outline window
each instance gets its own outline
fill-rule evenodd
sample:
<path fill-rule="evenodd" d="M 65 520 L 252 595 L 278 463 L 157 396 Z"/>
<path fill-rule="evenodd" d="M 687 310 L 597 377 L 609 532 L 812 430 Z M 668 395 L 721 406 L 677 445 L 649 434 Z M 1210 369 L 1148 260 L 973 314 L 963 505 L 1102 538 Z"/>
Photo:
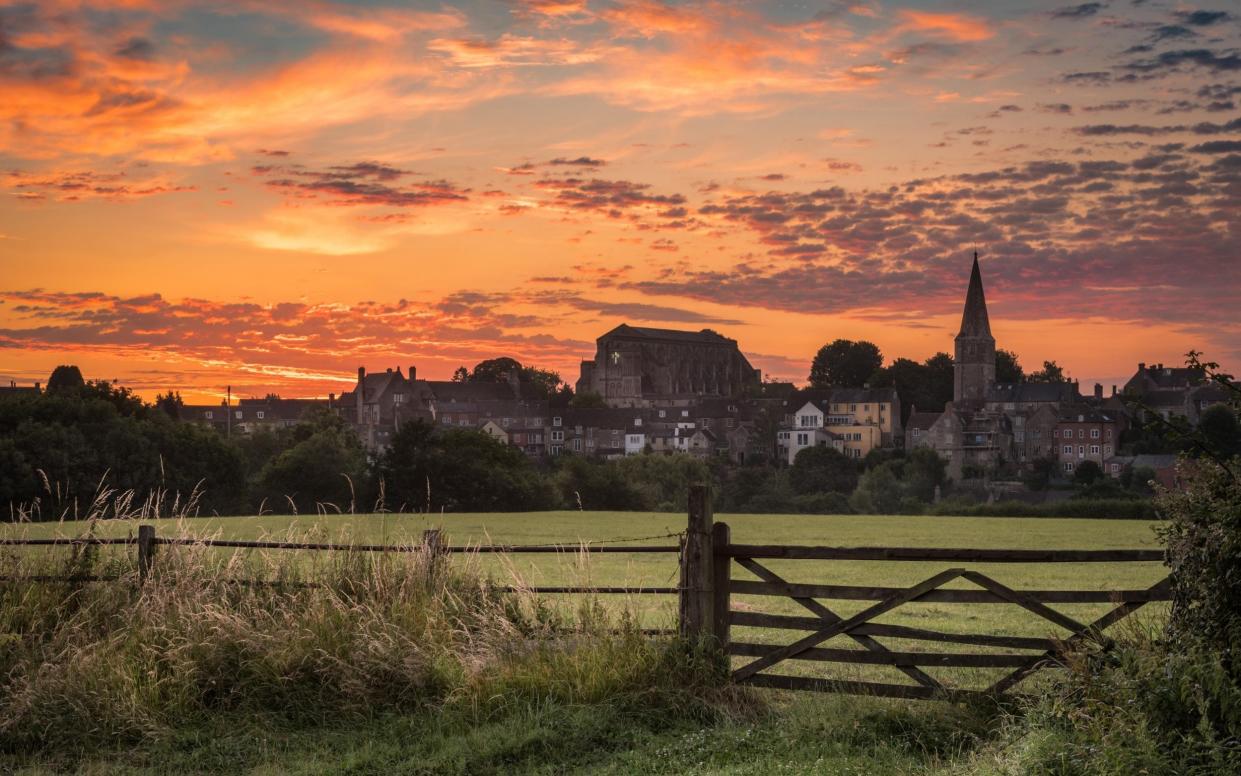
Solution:
<path fill-rule="evenodd" d="M 441 416 L 441 420 L 442 424 L 447 425 L 451 425 L 452 421 L 452 415 L 447 413 Z"/>
<path fill-rule="evenodd" d="M 912 431 L 912 436 L 916 438 L 920 436 L 922 431 L 921 429 L 917 428 L 913 428 Z"/>
<path fill-rule="evenodd" d="M 256 411 L 256 415 L 257 419 L 261 420 L 265 418 L 265 412 L 262 410 L 258 410 L 260 411 Z"/>
<path fill-rule="evenodd" d="M 1024 442 L 1024 436 L 1025 436 L 1023 431 L 1016 431 L 1015 434 L 1015 438 L 1017 442 Z"/>
<path fill-rule="evenodd" d="M 554 416 L 552 419 L 552 425 L 555 427 L 562 427 L 562 418 L 558 416 Z"/>
<path fill-rule="evenodd" d="M 580 452 L 582 449 L 582 439 L 572 439 L 572 450 Z"/>
<path fill-rule="evenodd" d="M 862 458 L 861 449 L 852 449 L 851 451 L 852 457 L 857 458 Z"/>
<path fill-rule="evenodd" d="M 1085 453 L 1085 446 L 1083 445 L 1079 445 L 1078 448 L 1078 456 L 1080 457 L 1084 457 Z"/>
<path fill-rule="evenodd" d="M 666 410 L 662 409 L 658 411 L 658 417 L 661 418 L 665 418 L 666 416 Z"/>
<path fill-rule="evenodd" d="M 234 417 L 239 420 L 242 419 L 243 415 L 242 411 L 237 409 L 234 413 Z"/>
<path fill-rule="evenodd" d="M 1091 439 L 1100 439 L 1100 431 L 1097 427 L 1091 430 Z"/>
<path fill-rule="evenodd" d="M 869 404 L 863 404 L 863 410 L 864 412 L 868 412 L 870 411 Z"/>
<path fill-rule="evenodd" d="M 1064 472 L 1072 472 L 1074 469 L 1074 464 L 1070 461 L 1066 461 L 1064 464 Z"/>
<path fill-rule="evenodd" d="M 1053 429 L 1053 436 L 1054 438 L 1058 438 L 1060 437 L 1060 433 L 1059 429 L 1055 429 L 1054 431 Z"/>
<path fill-rule="evenodd" d="M 209 410 L 208 410 L 204 412 L 204 418 L 209 420 L 213 418 L 213 412 Z"/>
<path fill-rule="evenodd" d="M 808 445 L 808 437 L 810 436 L 806 433 L 797 433 L 797 446 L 804 446 Z"/>
<path fill-rule="evenodd" d="M 1098 455 L 1100 452 L 1100 445 L 1091 445 L 1091 455 Z"/>
<path fill-rule="evenodd" d="M 857 405 L 855 404 L 850 404 L 849 407 L 849 411 L 852 412 L 856 412 L 857 410 Z"/>
<path fill-rule="evenodd" d="M 393 404 L 400 404 L 404 403 L 405 399 L 405 394 L 401 393 L 394 393 L 392 399 Z"/>
<path fill-rule="evenodd" d="M 642 417 L 638 417 L 634 419 L 634 426 L 637 427 L 641 427 L 642 425 Z"/>
<path fill-rule="evenodd" d="M 1084 433 L 1084 429 L 1083 429 L 1078 428 L 1078 437 L 1079 439 L 1083 439 L 1085 435 Z"/>
<path fill-rule="evenodd" d="M 1071 445 L 1063 445 L 1063 454 L 1068 455 L 1072 454 L 1073 450 Z"/>
<path fill-rule="evenodd" d="M 553 443 L 558 442 L 564 442 L 564 430 L 553 430 L 551 433 L 551 440 Z"/>
<path fill-rule="evenodd" d="M 1104 456 L 1108 456 L 1112 455 L 1112 445 L 1104 445 L 1103 450 Z"/>
<path fill-rule="evenodd" d="M 684 409 L 681 412 L 681 417 L 688 417 L 689 415 L 689 411 Z"/>

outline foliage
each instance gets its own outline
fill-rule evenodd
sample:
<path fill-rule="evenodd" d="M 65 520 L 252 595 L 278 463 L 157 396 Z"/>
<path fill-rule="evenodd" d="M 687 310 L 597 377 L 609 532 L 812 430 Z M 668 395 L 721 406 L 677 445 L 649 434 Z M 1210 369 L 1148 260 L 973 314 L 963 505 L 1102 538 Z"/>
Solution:
<path fill-rule="evenodd" d="M 299 512 L 328 510 L 353 512 L 359 510 L 359 489 L 367 484 L 368 474 L 366 456 L 357 435 L 338 415 L 322 410 L 294 429 L 293 444 L 270 460 L 263 468 L 258 478 L 260 493 L 272 508 L 281 511 L 288 506 Z"/>
<path fill-rule="evenodd" d="M 1036 491 L 1046 490 L 1058 470 L 1056 458 L 1043 456 L 1033 460 L 1028 470 L 1023 475 L 1023 481 L 1029 490 Z"/>
<path fill-rule="evenodd" d="M 953 396 L 953 357 L 945 353 L 938 353 L 921 363 L 905 358 L 897 358 L 889 366 L 876 370 L 869 378 L 869 384 L 876 388 L 890 387 L 896 389 L 901 402 L 903 420 L 907 420 L 910 412 L 917 408 L 923 411 L 939 411 Z"/>
<path fill-rule="evenodd" d="M 711 482 L 711 473 L 705 462 L 688 454 L 679 453 L 671 455 L 647 454 L 623 457 L 614 464 L 623 478 L 632 484 L 640 494 L 639 503 L 647 504 L 657 511 L 684 512 L 688 507 L 688 492 L 691 484 Z"/>
<path fill-rule="evenodd" d="M 246 484 L 242 458 L 228 442 L 211 431 L 175 422 L 162 412 L 153 412 L 129 391 L 101 381 L 84 383 L 82 387 L 0 400 L 0 501 L 21 509 L 28 519 L 56 519 L 84 514 L 102 488 L 146 494 L 168 494 L 168 501 L 184 500 L 195 490 L 205 491 L 200 502 L 204 512 L 245 509 Z"/>
<path fill-rule="evenodd" d="M 942 502 L 929 507 L 927 513 L 933 515 L 973 517 L 1010 517 L 1151 520 L 1159 519 L 1160 515 L 1150 501 L 1131 497 L 1098 499 L 1086 498 L 1074 498 L 1062 501 L 1031 503 L 1020 501 L 1000 501 L 970 505 L 963 504 L 954 500 Z"/>
<path fill-rule="evenodd" d="M 184 401 L 178 392 L 170 390 L 164 394 L 157 394 L 154 405 L 158 409 L 168 414 L 170 418 L 177 420 L 180 416 L 180 410 L 184 405 Z"/>
<path fill-rule="evenodd" d="M 919 513 L 933 500 L 936 488 L 942 486 L 946 480 L 946 464 L 934 450 L 919 446 L 902 458 L 895 458 L 873 467 L 863 474 L 850 501 L 852 508 L 859 513 L 882 514 L 900 514 Z"/>
<path fill-rule="evenodd" d="M 569 402 L 569 406 L 575 408 L 605 408 L 608 406 L 604 398 L 599 392 L 585 390 L 575 394 Z"/>
<path fill-rule="evenodd" d="M 1103 776 L 1241 773 L 1241 687 L 1222 654 L 1187 643 L 1175 646 L 1140 632 L 1131 634 L 1106 654 L 1082 652 L 1068 662 L 1068 671 L 1044 694 L 1034 697 L 1024 716 L 1015 720 L 1008 733 L 1008 745 L 1004 749 L 1009 766 L 1004 772 L 1052 776 Z"/>
<path fill-rule="evenodd" d="M 838 339 L 823 346 L 816 354 L 813 360 L 808 380 L 811 386 L 815 388 L 846 387 L 859 387 L 865 384 L 874 372 L 882 366 L 882 354 L 876 345 L 867 341 L 854 341 L 843 339 Z"/>
<path fill-rule="evenodd" d="M 1102 467 L 1094 461 L 1087 460 L 1080 463 L 1076 468 L 1074 474 L 1074 483 L 1083 486 L 1090 486 L 1105 476 Z"/>
<path fill-rule="evenodd" d="M 528 386 L 536 394 L 551 399 L 557 394 L 563 383 L 558 372 L 530 366 L 524 366 L 516 360 L 509 357 L 500 357 L 485 360 L 477 364 L 471 373 L 461 366 L 454 374 L 453 380 L 460 382 L 502 382 L 515 376 L 521 383 Z"/>
<path fill-rule="evenodd" d="M 229 719 L 264 719 L 290 726 L 323 724 L 325 720 L 371 720 L 377 712 L 403 712 L 430 721 L 445 714 L 487 719 L 517 705 L 615 705 L 635 713 L 664 714 L 701 723 L 716 720 L 738 692 L 719 688 L 718 666 L 701 652 L 675 639 L 652 640 L 639 633 L 627 611 L 609 612 L 595 602 L 571 611 L 528 596 L 496 592 L 490 581 L 470 570 L 430 564 L 426 553 L 401 553 L 373 557 L 351 552 L 321 553 L 308 560 L 291 555 L 223 557 L 209 549 L 183 546 L 160 554 L 146 585 L 138 586 L 132 556 L 88 570 L 120 578 L 104 583 L 53 585 L 13 581 L 13 577 L 57 572 L 42 556 L 0 558 L 0 633 L 24 634 L 0 651 L 0 739 L 6 752 L 63 751 L 165 740 L 179 728 Z M 238 576 L 280 583 L 239 588 L 231 581 Z"/>
<path fill-rule="evenodd" d="M 377 462 L 377 476 L 384 484 L 387 506 L 403 511 L 527 511 L 549 508 L 553 499 L 550 489 L 528 457 L 518 449 L 500 442 L 480 431 L 461 429 L 440 429 L 423 422 L 405 423 L 392 438 L 389 447 Z"/>
<path fill-rule="evenodd" d="M 800 495 L 807 495 L 831 492 L 848 495 L 853 492 L 858 483 L 858 467 L 856 462 L 834 448 L 823 446 L 812 446 L 803 449 L 797 453 L 789 472 L 789 481 L 794 492 Z"/>
<path fill-rule="evenodd" d="M 46 389 L 47 393 L 71 393 L 83 388 L 85 384 L 83 376 L 79 368 L 75 365 L 60 365 L 55 368 L 49 377 Z"/>
<path fill-rule="evenodd" d="M 1042 369 L 1031 373 L 1026 376 L 1027 381 L 1033 383 L 1061 383 L 1067 380 L 1062 368 L 1054 361 L 1044 361 Z"/>
<path fill-rule="evenodd" d="M 995 379 L 997 383 L 1012 384 L 1023 382 L 1026 378 L 1024 371 L 1019 362 L 1017 356 L 1014 352 L 1003 349 L 997 349 L 995 356 Z"/>
<path fill-rule="evenodd" d="M 1241 455 L 1241 424 L 1238 420 L 1236 411 L 1228 405 L 1223 403 L 1210 406 L 1202 412 L 1197 429 L 1202 436 L 1205 446 L 1219 456 L 1226 459 Z"/>

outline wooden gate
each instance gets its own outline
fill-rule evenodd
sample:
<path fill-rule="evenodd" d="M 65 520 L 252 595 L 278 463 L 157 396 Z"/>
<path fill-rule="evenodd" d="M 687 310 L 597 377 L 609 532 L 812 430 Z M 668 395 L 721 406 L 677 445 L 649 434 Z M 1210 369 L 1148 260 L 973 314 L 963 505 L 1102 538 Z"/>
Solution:
<path fill-rule="evenodd" d="M 927 699 L 1001 695 L 1041 668 L 1060 664 L 1064 654 L 1089 642 L 1110 649 L 1111 641 L 1103 631 L 1149 602 L 1171 600 L 1167 577 L 1148 588 L 1129 590 L 1018 590 L 960 564 L 1085 563 L 1151 562 L 1165 559 L 1162 550 L 1025 550 L 733 545 L 727 524 L 713 524 L 709 497 L 704 486 L 691 490 L 689 523 L 682 554 L 680 612 L 681 634 L 691 638 L 713 637 L 727 655 L 753 658 L 732 670 L 733 681 L 758 686 Z M 1069 633 L 1058 637 L 953 633 L 875 622 L 878 617 L 915 602 L 982 605 L 1011 604 Z M 768 559 L 917 562 L 941 562 L 954 565 L 906 588 L 796 583 L 787 580 L 762 563 Z M 769 671 L 787 660 L 892 666 L 914 681 L 911 685 L 778 674 Z M 932 667 L 1010 669 L 980 691 L 947 687 L 923 669 Z M 734 594 L 790 598 L 809 614 L 801 616 L 736 611 L 731 607 Z M 895 651 L 879 641 L 879 637 L 1022 651 L 980 653 Z M 732 625 L 810 633 L 782 645 L 739 642 L 730 637 Z M 1083 623 L 1047 604 L 1113 604 L 1109 612 Z M 875 602 L 853 615 L 841 616 L 819 599 Z M 829 649 L 818 645 L 840 636 L 849 638 L 862 649 Z M 758 580 L 734 580 L 731 573 L 734 563 L 752 573 Z M 971 583 L 969 588 L 945 586 L 959 580 Z"/>

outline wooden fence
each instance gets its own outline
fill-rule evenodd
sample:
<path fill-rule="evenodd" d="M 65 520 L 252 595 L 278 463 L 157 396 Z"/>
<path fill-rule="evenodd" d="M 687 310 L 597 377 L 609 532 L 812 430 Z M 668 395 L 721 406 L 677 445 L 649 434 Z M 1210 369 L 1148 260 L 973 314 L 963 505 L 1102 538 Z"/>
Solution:
<path fill-rule="evenodd" d="M 709 642 L 729 656 L 753 658 L 731 671 L 735 682 L 764 687 L 854 693 L 903 698 L 946 699 L 1005 693 L 1036 670 L 1059 663 L 1067 651 L 1089 641 L 1107 648 L 1112 644 L 1102 631 L 1150 602 L 1170 600 L 1168 578 L 1141 590 L 1017 590 L 964 566 L 952 566 L 910 587 L 879 587 L 790 582 L 759 561 L 770 560 L 867 561 L 969 563 L 1111 563 L 1163 561 L 1162 550 L 1038 550 L 746 545 L 732 543 L 728 524 L 714 522 L 709 492 L 704 485 L 690 488 L 688 526 L 678 545 L 593 544 L 493 545 L 448 545 L 437 530 L 427 531 L 416 545 L 379 545 L 157 537 L 155 526 L 141 525 L 135 538 L 0 539 L 0 545 L 135 545 L 138 582 L 144 582 L 153 571 L 158 547 L 189 546 L 278 550 L 374 552 L 429 552 L 433 557 L 455 553 L 679 553 L 680 582 L 676 587 L 584 586 L 497 587 L 497 591 L 522 591 L 540 594 L 678 594 L 678 632 L 687 639 Z M 913 602 L 986 605 L 1010 603 L 1070 632 L 1065 638 L 953 633 L 875 622 L 878 617 Z M 774 674 L 768 670 L 788 660 L 894 667 L 914 681 L 913 685 Z M 982 691 L 949 688 L 922 669 L 933 667 L 1011 669 Z M 801 616 L 732 610 L 733 595 L 787 597 L 809 613 Z M 984 653 L 900 651 L 887 648 L 878 637 L 1017 650 L 1026 652 Z M 810 633 L 781 646 L 740 641 L 731 638 L 733 625 Z M 1084 624 L 1047 604 L 1113 604 L 1108 613 Z M 843 618 L 819 599 L 876 602 L 857 613 Z M 818 645 L 842 635 L 862 649 L 823 648 Z M 755 575 L 756 580 L 732 579 L 733 563 Z M 957 579 L 973 583 L 972 589 L 944 587 Z M 65 577 L 23 577 L 32 581 L 59 581 Z M 104 577 L 77 577 L 82 581 L 105 581 Z M 236 580 L 243 584 L 268 584 L 256 581 Z"/>
<path fill-rule="evenodd" d="M 1110 649 L 1111 641 L 1102 631 L 1150 602 L 1170 600 L 1169 579 L 1135 590 L 1015 590 L 984 574 L 962 567 L 951 567 L 907 588 L 791 583 L 759 561 L 768 559 L 799 560 L 976 563 L 1107 563 L 1163 561 L 1162 550 L 1041 550 L 844 547 L 732 544 L 728 524 L 714 523 L 707 489 L 695 488 L 692 492 L 681 570 L 680 632 L 689 639 L 710 639 L 728 655 L 754 658 L 731 671 L 734 682 L 773 688 L 813 690 L 920 699 L 949 699 L 1003 694 L 1040 668 L 1059 664 L 1065 653 L 1089 640 Z M 913 602 L 989 605 L 1012 604 L 1070 632 L 1063 638 L 953 633 L 875 622 L 880 616 Z M 768 670 L 788 660 L 891 666 L 908 676 L 915 684 L 897 684 L 776 674 Z M 951 689 L 922 669 L 931 667 L 1011 669 L 983 690 Z M 1021 653 L 977 653 L 893 651 L 876 637 L 1025 650 Z M 794 616 L 732 610 L 733 595 L 784 597 L 796 602 L 810 616 Z M 781 646 L 733 640 L 731 631 L 733 625 L 811 633 Z M 1052 604 L 1113 604 L 1107 613 L 1085 624 L 1047 605 Z M 876 602 L 857 613 L 844 618 L 818 599 Z M 862 648 L 832 649 L 817 646 L 842 635 Z M 732 579 L 733 563 L 753 574 L 758 580 Z M 956 579 L 973 583 L 973 589 L 944 588 Z"/>

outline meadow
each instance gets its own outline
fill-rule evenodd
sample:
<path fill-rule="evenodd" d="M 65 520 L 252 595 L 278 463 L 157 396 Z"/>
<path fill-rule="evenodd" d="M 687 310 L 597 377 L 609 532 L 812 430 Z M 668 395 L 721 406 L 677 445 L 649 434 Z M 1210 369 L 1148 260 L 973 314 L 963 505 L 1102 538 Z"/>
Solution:
<path fill-rule="evenodd" d="M 185 772 L 634 773 L 1000 773 L 1003 756 L 986 747 L 1004 711 L 933 703 L 755 690 L 738 693 L 700 688 L 700 674 L 665 641 L 601 634 L 614 627 L 674 628 L 676 601 L 672 595 L 520 596 L 524 613 L 514 616 L 509 605 L 480 599 L 468 580 L 486 578 L 502 585 L 676 586 L 677 554 L 582 554 L 574 549 L 586 542 L 675 545 L 686 518 L 678 514 L 550 512 L 523 514 L 264 516 L 153 521 L 158 535 L 416 545 L 425 529 L 440 529 L 448 544 L 562 544 L 565 552 L 548 554 L 453 554 L 449 568 L 468 582 L 449 597 L 421 593 L 418 555 L 366 556 L 344 553 L 159 546 L 155 563 L 164 580 L 139 598 L 115 600 L 94 584 L 97 604 L 72 603 L 81 628 L 50 639 L 62 652 L 42 656 L 72 675 L 86 658 L 63 654 L 71 641 L 167 675 L 157 692 L 146 688 L 137 668 L 55 682 L 46 675 L 18 689 L 36 698 L 76 693 L 86 683 L 94 693 L 40 725 L 94 718 L 96 729 L 81 742 L 69 731 L 29 734 L 56 747 L 19 747 L 0 757 L 0 769 L 38 774 L 77 769 L 93 772 Z M 953 517 L 716 515 L 731 526 L 735 543 L 876 546 L 1069 549 L 1157 547 L 1152 524 L 1146 521 Z M 1160 563 L 970 564 L 1013 588 L 1088 589 L 1147 587 L 1167 573 Z M 889 613 L 881 622 L 952 632 L 1060 636 L 1052 624 L 1009 605 L 914 604 Z M 852 561 L 770 561 L 767 566 L 793 581 L 880 586 L 910 585 L 950 564 Z M 257 599 L 239 614 L 212 601 L 235 596 L 211 582 L 220 572 L 230 576 L 329 579 L 348 592 L 358 577 L 375 602 L 358 605 L 352 592 L 322 610 L 317 595 Z M 800 662 L 780 666 L 781 672 L 908 683 L 894 668 Z M 551 651 L 512 656 L 508 643 L 526 644 L 545 621 L 583 633 L 568 656 Z M 193 694 L 233 679 L 234 672 L 261 689 L 233 689 L 243 700 L 205 709 Z M 79 536 L 86 523 L 5 524 L 0 536 Z M 949 687 L 984 686 L 998 669 L 928 669 Z M 790 598 L 736 596 L 734 610 L 805 614 Z M 786 644 L 801 633 L 735 627 L 734 640 Z M 57 565 L 69 548 L 2 548 L 7 561 L 21 555 Z M 100 547 L 99 568 L 131 569 L 134 548 Z M 160 643 L 180 627 L 185 637 L 163 653 L 131 652 L 143 632 Z M 890 649 L 985 652 L 987 648 L 883 640 Z M 101 536 L 131 536 L 139 521 L 108 520 L 92 527 Z M 11 586 L 12 612 L 38 610 L 38 593 Z M 123 619 L 127 622 L 120 642 L 82 635 Z M 1110 608 L 1100 604 L 1056 607 L 1081 620 Z M 432 668 L 387 667 L 410 652 L 427 657 Z M 303 705 L 311 719 L 283 719 L 288 705 Z M 115 693 L 130 696 L 119 711 L 99 698 Z M 9 637 L 30 626 L 6 612 Z M 845 616 L 865 602 L 828 602 Z M 1149 628 L 1162 614 L 1150 605 L 1140 619 Z M 401 648 L 409 628 L 422 634 Z M 325 699 L 320 683 L 344 699 Z M 169 711 L 169 695 L 185 706 Z M 848 639 L 821 645 L 850 648 Z M 317 678 L 307 687 L 306 663 Z M 734 563 L 735 578 L 751 578 Z M 338 702 L 348 713 L 327 713 Z M 199 611 L 213 623 L 194 623 Z M 109 733 L 107 715 L 120 719 Z"/>
<path fill-rule="evenodd" d="M 485 575 L 501 585 L 669 587 L 678 584 L 677 554 L 584 554 L 574 550 L 585 544 L 675 545 L 687 519 L 681 514 L 564 511 L 514 514 L 407 514 L 228 517 L 152 521 L 159 535 L 399 545 L 417 544 L 426 529 L 439 529 L 448 545 L 564 545 L 563 553 L 454 555 L 451 562 Z M 1119 520 L 900 516 L 716 515 L 716 521 L 730 524 L 734 544 L 1042 549 L 1144 549 L 1158 546 L 1153 522 Z M 975 569 L 1013 588 L 1098 590 L 1145 588 L 1167 575 L 1161 562 L 1100 563 L 968 564 Z M 956 633 L 1064 637 L 1068 632 L 1014 605 L 914 604 L 885 615 L 879 622 Z M 909 586 L 959 563 L 775 560 L 763 564 L 789 581 L 862 586 Z M 643 628 L 675 629 L 676 598 L 670 594 L 601 595 L 600 604 L 632 613 Z M 804 616 L 805 610 L 786 597 L 733 596 L 733 610 Z M 87 529 L 85 523 L 65 522 L 6 526 L 4 535 L 75 536 Z M 218 549 L 215 553 L 241 563 L 275 553 L 312 565 L 323 562 L 322 552 Z M 793 632 L 739 626 L 733 638 L 757 643 L 782 643 L 796 637 Z M 835 676 L 903 681 L 902 674 L 891 668 L 837 666 Z M 1110 604 L 1060 604 L 1056 608 L 1083 622 L 1107 612 Z M 980 648 L 889 640 L 893 649 L 981 652 Z M 136 521 L 100 521 L 95 532 L 104 537 L 136 533 Z M 845 617 L 870 605 L 863 601 L 832 601 L 832 609 Z M 954 673 L 971 678 L 970 687 L 999 672 L 974 670 Z M 547 600 L 573 608 L 582 596 L 550 594 Z M 735 563 L 732 568 L 734 579 L 757 579 Z M 1148 619 L 1159 614 L 1160 605 L 1151 605 L 1143 612 Z M 823 646 L 852 646 L 843 636 Z M 947 587 L 969 589 L 973 585 L 958 580 Z M 958 686 L 951 670 L 941 677 Z M 175 547 L 159 547 L 159 553 L 179 552 Z M 132 548 L 114 548 L 111 553 L 133 553 Z M 806 674 L 806 664 L 792 664 Z"/>

